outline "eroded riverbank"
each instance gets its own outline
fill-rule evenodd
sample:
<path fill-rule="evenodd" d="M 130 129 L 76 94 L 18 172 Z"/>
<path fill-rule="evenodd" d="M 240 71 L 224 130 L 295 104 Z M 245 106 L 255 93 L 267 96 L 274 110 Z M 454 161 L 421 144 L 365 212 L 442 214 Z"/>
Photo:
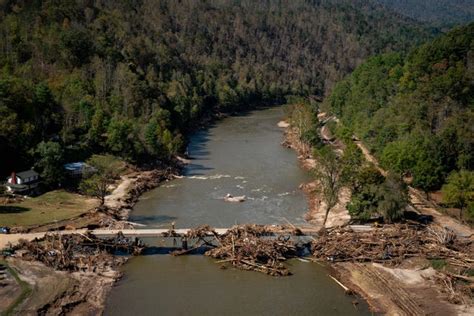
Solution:
<path fill-rule="evenodd" d="M 307 225 L 303 217 L 308 209 L 307 199 L 298 186 L 310 180 L 308 173 L 299 166 L 297 156 L 293 150 L 281 146 L 284 131 L 276 125 L 284 115 L 283 108 L 271 108 L 246 115 L 227 118 L 207 130 L 201 131 L 192 137 L 188 148 L 191 162 L 183 172 L 183 177 L 144 194 L 130 215 L 130 221 L 142 223 L 150 227 L 169 227 L 173 221 L 177 227 L 194 227 L 205 223 L 215 227 L 228 227 L 239 223 L 288 224 Z M 222 271 L 208 258 L 198 256 L 172 257 L 165 255 L 151 255 L 132 259 L 124 268 L 124 277 L 112 291 L 107 303 L 106 314 L 124 315 L 138 309 L 142 314 L 153 313 L 159 300 L 160 311 L 165 315 L 179 313 L 210 314 L 214 311 L 233 315 L 270 313 L 277 314 L 319 314 L 324 315 L 341 313 L 346 315 L 368 313 L 367 306 L 360 302 L 357 309 L 351 302 L 356 298 L 346 296 L 343 289 L 330 278 L 326 270 L 313 263 L 294 261 L 302 270 L 290 268 L 294 275 L 282 278 L 274 278 L 253 272 L 238 271 L 232 268 Z M 227 203 L 222 199 L 227 193 L 246 196 L 246 201 L 241 203 Z M 147 241 L 160 246 L 162 241 L 154 239 Z M 317 303 L 310 297 L 321 297 Z M 219 303 L 214 302 L 213 297 L 219 297 Z M 235 279 L 231 283 L 229 277 Z"/>
<path fill-rule="evenodd" d="M 373 311 L 391 315 L 409 314 L 458 315 L 471 315 L 474 311 L 474 303 L 472 293 L 474 278 L 470 277 L 473 267 L 474 236 L 470 228 L 459 223 L 453 223 L 453 219 L 445 220 L 447 216 L 425 207 L 426 203 L 419 203 L 417 198 L 413 199 L 414 188 L 410 188 L 411 210 L 434 217 L 433 223 L 427 224 L 408 220 L 404 226 L 390 225 L 383 225 L 379 227 L 367 227 L 358 233 L 349 228 L 334 228 L 348 223 L 350 217 L 345 206 L 350 199 L 350 191 L 341 191 L 339 202 L 329 215 L 326 225 L 327 230 L 321 233 L 313 248 L 315 257 L 325 261 L 330 261 L 333 272 L 349 289 L 365 298 Z M 300 162 L 304 168 L 310 171 L 318 167 L 310 146 L 300 141 L 298 130 L 285 122 L 280 122 L 280 126 L 286 128 L 284 145 L 297 151 Z M 310 209 L 305 219 L 322 228 L 322 220 L 325 208 L 322 204 L 317 181 L 312 181 L 302 186 L 308 197 Z M 336 151 L 343 152 L 345 145 L 330 136 L 327 126 L 322 126 L 320 133 L 322 139 Z M 378 166 L 377 162 L 360 141 L 355 141 L 356 145 L 361 148 L 367 161 Z M 321 122 L 327 117 L 324 112 L 317 115 Z M 385 176 L 387 171 L 379 169 Z"/>

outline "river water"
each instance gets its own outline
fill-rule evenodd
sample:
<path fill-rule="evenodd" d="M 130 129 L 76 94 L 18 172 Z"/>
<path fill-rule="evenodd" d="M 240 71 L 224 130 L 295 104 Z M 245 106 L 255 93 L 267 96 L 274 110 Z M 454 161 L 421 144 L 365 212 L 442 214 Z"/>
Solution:
<path fill-rule="evenodd" d="M 293 151 L 282 146 L 283 131 L 276 125 L 284 116 L 283 107 L 253 111 L 246 115 L 227 118 L 191 137 L 188 151 L 193 160 L 184 171 L 184 178 L 175 180 L 143 195 L 133 210 L 130 220 L 145 224 L 149 227 L 169 227 L 173 221 L 176 227 L 193 227 L 207 223 L 214 227 L 226 227 L 243 223 L 276 224 L 284 223 L 304 224 L 303 216 L 307 208 L 306 199 L 297 186 L 309 179 L 309 174 L 299 167 L 296 155 Z M 355 298 L 346 296 L 341 288 L 328 277 L 326 269 L 316 264 L 293 260 L 289 262 L 290 270 L 295 274 L 289 277 L 275 278 L 255 272 L 240 271 L 233 269 L 222 270 L 209 258 L 199 255 L 176 257 L 164 254 L 156 254 L 134 258 L 124 266 L 125 276 L 112 291 L 107 302 L 106 314 L 111 315 L 345 315 L 369 314 L 365 303 L 360 302 L 356 309 L 352 303 Z M 227 193 L 237 196 L 246 195 L 246 201 L 242 203 L 228 203 L 222 199 Z M 160 244 L 158 240 L 148 241 Z"/>

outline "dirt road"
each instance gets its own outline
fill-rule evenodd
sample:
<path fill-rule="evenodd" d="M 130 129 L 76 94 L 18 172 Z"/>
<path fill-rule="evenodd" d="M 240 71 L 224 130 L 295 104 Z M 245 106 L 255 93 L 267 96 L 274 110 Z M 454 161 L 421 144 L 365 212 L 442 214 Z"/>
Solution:
<path fill-rule="evenodd" d="M 409 193 L 408 191 L 411 206 L 420 214 L 429 215 L 433 217 L 433 221 L 443 227 L 449 228 L 459 236 L 466 237 L 474 236 L 474 231 L 469 227 L 461 223 L 457 220 L 449 216 L 438 211 L 435 207 L 434 202 L 429 201 L 424 197 L 421 191 L 409 186 Z M 355 141 L 355 143 L 361 150 L 366 160 L 373 163 L 380 172 L 385 176 L 387 175 L 387 171 L 381 168 L 377 160 L 363 143 L 359 141 Z"/>

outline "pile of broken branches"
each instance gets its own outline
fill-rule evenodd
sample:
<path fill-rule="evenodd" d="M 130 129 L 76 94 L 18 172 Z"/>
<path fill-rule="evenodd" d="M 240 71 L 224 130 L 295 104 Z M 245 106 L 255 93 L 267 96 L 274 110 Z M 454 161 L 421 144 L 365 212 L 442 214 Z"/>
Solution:
<path fill-rule="evenodd" d="M 50 267 L 58 270 L 73 271 L 103 271 L 110 267 L 115 267 L 121 264 L 125 261 L 125 257 L 120 257 L 113 255 L 118 252 L 136 255 L 140 254 L 144 247 L 138 240 L 133 240 L 125 237 L 120 233 L 112 238 L 102 239 L 90 234 L 86 235 L 80 234 L 61 235 L 57 234 L 47 234 L 44 238 L 31 241 L 21 240 L 19 244 L 14 247 L 15 254 L 25 260 L 34 260 L 39 261 Z"/>
<path fill-rule="evenodd" d="M 324 232 L 312 243 L 313 255 L 318 259 L 334 262 L 377 262 L 390 265 L 400 265 L 405 258 L 423 258 L 437 262 L 441 262 L 444 266 L 433 279 L 442 288 L 450 302 L 457 304 L 466 304 L 474 299 L 474 278 L 471 274 L 474 269 L 474 242 L 472 238 L 461 239 L 448 229 L 432 225 L 428 226 L 401 224 L 396 225 L 389 225 L 367 232 L 354 232 L 349 227 L 332 229 Z"/>
<path fill-rule="evenodd" d="M 412 257 L 424 257 L 428 259 L 443 259 L 454 258 L 466 264 L 472 264 L 474 260 L 473 249 L 474 243 L 470 240 L 460 240 L 451 232 L 445 228 L 437 228 L 417 225 L 400 224 L 387 226 L 367 232 L 356 233 L 348 227 L 338 228 L 324 231 L 312 244 L 313 254 L 316 258 L 336 262 L 352 261 L 361 262 L 374 262 L 387 263 L 395 265 L 400 264 L 404 259 Z"/>
<path fill-rule="evenodd" d="M 205 254 L 216 259 L 221 259 L 216 263 L 227 263 L 240 269 L 259 271 L 274 276 L 285 276 L 290 274 L 289 270 L 282 262 L 289 258 L 297 257 L 297 247 L 290 239 L 282 236 L 270 239 L 261 237 L 267 236 L 271 233 L 265 226 L 259 225 L 244 225 L 232 227 L 225 235 L 220 236 L 214 234 L 218 244 L 215 248 L 208 250 Z M 202 236 L 203 232 L 202 230 L 197 233 L 191 232 L 190 236 Z"/>

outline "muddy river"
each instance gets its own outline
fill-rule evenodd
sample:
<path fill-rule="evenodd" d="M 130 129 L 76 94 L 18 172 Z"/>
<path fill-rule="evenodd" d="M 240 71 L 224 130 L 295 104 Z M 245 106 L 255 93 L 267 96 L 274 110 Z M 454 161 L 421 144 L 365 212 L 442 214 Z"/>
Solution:
<path fill-rule="evenodd" d="M 191 138 L 188 151 L 193 160 L 187 167 L 182 178 L 168 183 L 143 195 L 132 213 L 130 220 L 144 224 L 148 227 L 169 227 L 173 221 L 176 227 L 191 227 L 206 224 L 216 227 L 225 227 L 245 223 L 272 224 L 287 223 L 304 224 L 303 216 L 307 208 L 306 199 L 297 186 L 309 179 L 309 175 L 299 167 L 296 155 L 293 151 L 282 146 L 283 131 L 276 125 L 284 116 L 284 108 L 278 107 L 224 119 L 208 129 L 198 132 Z M 275 278 L 258 273 L 230 269 L 222 270 L 209 258 L 199 255 L 176 257 L 164 254 L 153 254 L 132 259 L 124 268 L 125 276 L 112 291 L 107 303 L 106 315 L 349 315 L 370 314 L 362 301 L 355 307 L 353 303 L 354 297 L 346 296 L 341 288 L 330 279 L 325 268 L 316 264 L 294 260 L 289 262 L 290 270 L 295 274 L 289 277 Z M 222 198 L 227 194 L 246 197 L 246 201 L 241 203 L 227 203 Z M 160 240 L 149 240 L 153 244 L 159 244 Z"/>

